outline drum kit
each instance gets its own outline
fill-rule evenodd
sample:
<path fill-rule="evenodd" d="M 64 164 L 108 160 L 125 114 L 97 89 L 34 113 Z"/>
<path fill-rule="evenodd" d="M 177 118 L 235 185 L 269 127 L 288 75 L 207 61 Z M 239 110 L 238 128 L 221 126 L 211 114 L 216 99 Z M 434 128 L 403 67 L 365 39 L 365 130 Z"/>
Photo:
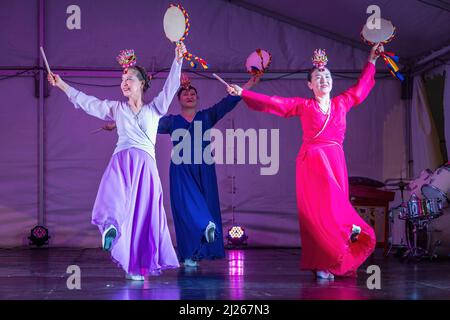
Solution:
<path fill-rule="evenodd" d="M 396 215 L 400 219 L 405 221 L 405 231 L 407 250 L 402 254 L 401 258 L 414 259 L 419 260 L 428 258 L 432 259 L 444 256 L 450 256 L 450 162 L 441 166 L 434 172 L 429 169 L 423 170 L 419 176 L 415 180 L 391 179 L 386 181 L 386 187 L 401 191 L 402 204 L 390 210 L 389 215 L 391 222 Z M 411 196 L 408 201 L 404 201 L 404 191 L 410 191 Z"/>

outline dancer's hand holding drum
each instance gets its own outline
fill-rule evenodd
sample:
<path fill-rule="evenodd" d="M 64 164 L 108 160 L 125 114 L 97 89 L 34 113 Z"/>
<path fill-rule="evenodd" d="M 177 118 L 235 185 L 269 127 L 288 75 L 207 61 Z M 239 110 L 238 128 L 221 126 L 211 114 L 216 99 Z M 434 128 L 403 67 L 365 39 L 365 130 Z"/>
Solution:
<path fill-rule="evenodd" d="M 233 96 L 241 96 L 242 94 L 242 89 L 249 90 L 254 86 L 259 83 L 261 78 L 263 74 L 261 73 L 262 74 L 257 74 L 251 77 L 248 82 L 244 84 L 242 88 L 236 84 L 232 84 L 226 87 L 228 93 Z"/>
<path fill-rule="evenodd" d="M 188 14 L 184 8 L 179 4 L 170 4 L 164 15 L 163 24 L 165 34 L 168 39 L 178 47 L 182 47 L 177 50 L 177 59 L 180 63 L 183 56 L 190 63 L 191 67 L 196 67 L 199 63 L 205 70 L 209 67 L 206 61 L 203 59 L 193 55 L 186 50 L 183 43 L 189 33 L 190 25 L 190 19 Z M 178 55 L 178 50 L 180 50 L 180 55 Z"/>
<path fill-rule="evenodd" d="M 184 43 L 179 43 L 181 44 L 177 45 L 175 50 L 177 61 L 180 63 L 187 51 L 186 47 Z"/>
<path fill-rule="evenodd" d="M 249 80 L 248 82 L 244 84 L 242 88 L 246 90 L 249 90 L 259 83 L 261 78 L 263 75 L 262 73 L 258 73 L 258 74 L 253 75 Z"/>
<path fill-rule="evenodd" d="M 399 57 L 392 52 L 384 52 L 384 45 L 389 43 L 395 38 L 396 29 L 391 21 L 381 18 L 379 20 L 380 26 L 377 28 L 370 29 L 367 23 L 363 26 L 361 33 L 360 33 L 362 41 L 372 47 L 368 60 L 371 64 L 375 65 L 377 60 L 379 56 L 382 56 L 383 60 L 387 66 L 391 74 L 395 77 L 401 81 L 405 81 L 405 77 L 400 73 L 400 69 L 397 63 L 399 63 Z"/>
<path fill-rule="evenodd" d="M 381 54 L 383 51 L 384 53 L 384 47 L 382 43 L 378 43 L 373 46 L 369 55 L 369 62 L 376 64 L 376 61 Z"/>

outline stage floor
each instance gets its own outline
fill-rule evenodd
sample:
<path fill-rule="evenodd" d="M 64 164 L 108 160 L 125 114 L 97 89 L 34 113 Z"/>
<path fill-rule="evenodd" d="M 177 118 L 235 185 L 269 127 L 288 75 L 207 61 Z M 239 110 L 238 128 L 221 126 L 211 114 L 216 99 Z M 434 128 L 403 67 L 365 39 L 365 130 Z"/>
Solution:
<path fill-rule="evenodd" d="M 79 299 L 88 300 L 246 300 L 355 299 L 404 299 L 408 300 L 423 299 L 450 299 L 450 263 L 448 259 L 436 261 L 402 262 L 393 256 L 384 259 L 381 250 L 377 250 L 359 270 L 357 279 L 315 280 L 311 272 L 299 270 L 300 249 L 258 249 L 226 250 L 227 259 L 202 262 L 198 269 L 176 269 L 164 271 L 161 276 L 153 276 L 145 282 L 130 281 L 125 279 L 124 272 L 111 261 L 109 254 L 99 249 L 51 248 L 43 249 L 15 248 L 17 249 L 0 249 L 0 299 L 65 300 Z M 68 290 L 67 279 L 72 275 L 66 272 L 70 264 L 79 266 L 81 274 L 80 281 L 81 289 Z M 365 272 L 370 265 L 380 266 L 381 276 L 381 289 L 369 289 L 367 285 L 368 279 L 372 274 Z"/>

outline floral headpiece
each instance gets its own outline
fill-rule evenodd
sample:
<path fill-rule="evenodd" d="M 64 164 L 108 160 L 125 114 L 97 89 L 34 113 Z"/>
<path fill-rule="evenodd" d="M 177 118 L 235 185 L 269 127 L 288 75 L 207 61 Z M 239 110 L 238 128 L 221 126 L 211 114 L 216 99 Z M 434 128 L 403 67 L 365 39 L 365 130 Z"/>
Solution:
<path fill-rule="evenodd" d="M 116 58 L 117 62 L 119 63 L 124 70 L 122 71 L 125 73 L 127 72 L 128 68 L 132 67 L 136 65 L 137 59 L 135 53 L 133 49 L 128 49 L 126 50 L 122 50 Z"/>
<path fill-rule="evenodd" d="M 328 61 L 328 58 L 326 54 L 325 50 L 320 49 L 316 49 L 314 52 L 312 59 L 312 64 L 313 62 L 314 67 L 318 68 L 319 70 L 323 70 L 325 67 Z"/>
<path fill-rule="evenodd" d="M 191 85 L 191 81 L 187 74 L 182 72 L 180 82 L 181 87 L 187 90 L 188 90 Z"/>

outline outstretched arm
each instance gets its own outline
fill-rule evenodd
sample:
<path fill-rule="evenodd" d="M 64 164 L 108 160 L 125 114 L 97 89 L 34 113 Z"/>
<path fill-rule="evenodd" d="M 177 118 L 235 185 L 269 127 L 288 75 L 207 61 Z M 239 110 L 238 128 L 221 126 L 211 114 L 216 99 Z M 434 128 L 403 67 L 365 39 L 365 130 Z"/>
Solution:
<path fill-rule="evenodd" d="M 89 96 L 80 91 L 77 90 L 70 86 L 61 79 L 59 75 L 52 73 L 48 74 L 48 80 L 50 84 L 59 88 L 66 93 L 70 101 L 74 104 L 75 108 L 80 108 L 90 115 L 99 118 L 103 120 L 114 120 L 115 109 L 119 103 L 117 101 L 101 100 L 93 96 Z"/>
<path fill-rule="evenodd" d="M 180 80 L 183 58 L 183 56 L 186 51 L 185 45 L 181 45 L 176 47 L 176 56 L 173 62 L 167 79 L 161 92 L 153 99 L 152 103 L 158 111 L 161 116 L 167 113 L 169 107 L 180 85 Z"/>
<path fill-rule="evenodd" d="M 277 96 L 269 96 L 253 92 L 253 91 L 243 89 L 236 85 L 232 85 L 226 89 L 230 95 L 234 95 L 241 96 L 248 106 L 249 107 L 257 111 L 265 112 L 284 117 L 301 116 L 303 108 L 307 99 L 297 97 L 289 98 L 285 98 Z"/>
<path fill-rule="evenodd" d="M 240 96 L 227 95 L 227 96 L 210 108 L 206 110 L 209 118 L 211 119 L 212 125 L 214 125 L 225 116 L 228 112 L 232 111 L 241 100 Z M 254 76 L 243 86 L 245 89 L 249 89 L 259 83 L 261 75 L 257 75 L 259 76 Z"/>
<path fill-rule="evenodd" d="M 241 97 L 228 95 L 226 97 L 221 100 L 213 106 L 205 110 L 205 111 L 211 122 L 213 126 L 220 120 L 229 112 L 232 111 L 241 100 Z"/>

